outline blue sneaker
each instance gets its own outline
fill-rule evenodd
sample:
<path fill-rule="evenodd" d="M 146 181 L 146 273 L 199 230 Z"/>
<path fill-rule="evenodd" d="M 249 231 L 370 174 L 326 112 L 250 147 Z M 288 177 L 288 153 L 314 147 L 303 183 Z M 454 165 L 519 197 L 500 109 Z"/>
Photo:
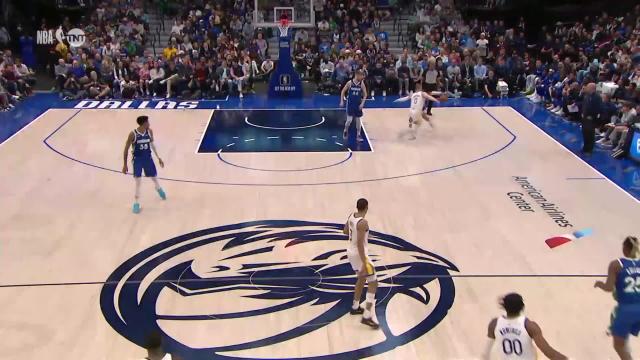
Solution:
<path fill-rule="evenodd" d="M 138 202 L 135 202 L 133 205 L 132 211 L 135 215 L 136 214 L 140 213 L 140 206 Z"/>
<path fill-rule="evenodd" d="M 159 195 L 162 200 L 166 200 L 166 194 L 162 188 L 158 188 L 160 189 L 157 189 L 157 191 Z"/>

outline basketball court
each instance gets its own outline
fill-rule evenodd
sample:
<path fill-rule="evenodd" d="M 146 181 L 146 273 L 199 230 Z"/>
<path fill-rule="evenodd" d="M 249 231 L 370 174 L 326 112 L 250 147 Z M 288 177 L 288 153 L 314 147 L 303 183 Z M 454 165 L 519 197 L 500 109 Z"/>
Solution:
<path fill-rule="evenodd" d="M 524 295 L 527 315 L 540 323 L 550 343 L 575 359 L 615 359 L 606 332 L 613 299 L 592 286 L 605 273 L 608 261 L 620 255 L 622 237 L 639 232 L 640 203 L 544 133 L 511 107 L 441 107 L 434 109 L 435 128 L 423 126 L 416 141 L 407 140 L 407 108 L 365 108 L 365 142 L 343 139 L 344 110 L 329 107 L 275 108 L 230 108 L 223 103 L 222 109 L 51 109 L 0 146 L 0 166 L 4 171 L 0 195 L 0 231 L 4 246 L 0 252 L 0 307 L 3 359 L 140 359 L 146 355 L 142 347 L 151 332 L 163 333 L 166 347 L 188 359 L 479 359 L 485 344 L 487 322 L 499 313 L 497 297 L 513 290 Z M 370 201 L 371 253 L 381 281 L 376 308 L 382 329 L 370 330 L 348 313 L 355 279 L 345 257 L 346 241 L 341 228 L 359 196 Z M 122 151 L 127 133 L 135 127 L 135 117 L 148 114 L 165 167 L 158 172 L 169 199 L 159 200 L 150 181 L 143 181 L 140 215 L 132 215 L 133 179 L 121 173 Z M 580 230 L 590 230 L 593 234 L 551 249 L 544 240 Z"/>

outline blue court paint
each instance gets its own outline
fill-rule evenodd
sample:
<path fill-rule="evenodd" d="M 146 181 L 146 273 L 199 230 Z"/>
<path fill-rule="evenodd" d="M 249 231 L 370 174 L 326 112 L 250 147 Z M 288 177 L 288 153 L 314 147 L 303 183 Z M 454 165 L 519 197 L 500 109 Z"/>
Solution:
<path fill-rule="evenodd" d="M 342 137 L 346 116 L 344 110 L 338 109 L 264 110 L 218 110 L 213 113 L 198 149 L 198 153 L 218 153 L 247 152 L 251 153 L 264 152 L 335 152 L 364 151 L 371 151 L 371 145 L 363 130 L 363 142 L 356 142 L 356 133 L 355 122 L 351 124 L 348 138 L 344 142 Z M 325 141 L 334 137 L 340 140 L 332 141 Z"/>
<path fill-rule="evenodd" d="M 0 112 L 0 144 L 2 143 L 45 112 L 50 108 L 63 105 L 59 97 L 53 94 L 36 94 L 19 103 L 15 110 L 7 112 Z"/>
<path fill-rule="evenodd" d="M 440 168 L 432 169 L 414 173 L 383 177 L 348 181 L 321 182 L 313 183 L 296 183 L 292 182 L 284 183 L 240 183 L 226 182 L 204 181 L 185 179 L 159 177 L 159 179 L 170 181 L 201 184 L 218 185 L 247 186 L 290 186 L 294 185 L 303 186 L 330 185 L 373 182 L 398 179 L 441 172 L 471 164 L 485 159 L 494 156 L 512 145 L 516 139 L 516 135 L 512 132 L 497 119 L 485 110 L 483 110 L 497 125 L 510 135 L 511 139 L 506 143 L 501 145 L 497 144 L 498 148 L 490 153 L 476 157 L 468 161 Z M 73 161 L 95 168 L 115 173 L 122 173 L 117 169 L 107 168 L 74 158 L 53 147 L 48 141 L 53 136 L 62 128 L 72 120 L 82 110 L 78 110 L 74 114 L 43 140 L 44 144 L 53 151 L 66 158 Z M 232 141 L 225 145 L 226 147 L 239 141 L 237 136 L 235 141 Z M 228 135 L 232 138 L 235 137 Z"/>
<path fill-rule="evenodd" d="M 231 143 L 224 148 L 219 150 L 217 154 L 219 160 L 228 165 L 244 169 L 257 171 L 270 172 L 298 172 L 318 170 L 340 165 L 351 159 L 354 153 L 348 148 L 346 148 L 346 156 L 338 161 L 326 165 L 304 168 L 298 168 L 274 169 L 250 167 L 234 163 L 233 161 L 225 159 L 223 155 L 226 150 L 235 146 L 235 143 Z M 332 139 L 330 142 L 341 149 L 345 149 L 344 145 Z M 327 142 L 326 139 L 315 138 L 317 139 L 309 139 L 306 141 L 316 141 Z M 272 137 L 267 137 L 267 140 L 276 140 L 281 138 L 277 136 Z M 252 142 L 256 139 L 248 139 L 244 142 L 251 140 Z"/>

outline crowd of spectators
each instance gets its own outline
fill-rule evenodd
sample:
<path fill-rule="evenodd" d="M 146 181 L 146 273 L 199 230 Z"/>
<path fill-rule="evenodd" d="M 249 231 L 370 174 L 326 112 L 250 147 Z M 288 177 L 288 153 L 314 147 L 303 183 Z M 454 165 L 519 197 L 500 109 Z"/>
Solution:
<path fill-rule="evenodd" d="M 224 0 L 198 5 L 186 0 L 174 7 L 179 10 L 170 29 L 170 40 L 160 55 L 145 49 L 149 41 L 149 27 L 143 9 L 143 1 L 103 3 L 99 6 L 84 27 L 88 39 L 82 47 L 75 48 L 66 43 L 56 43 L 52 50 L 55 62 L 50 65 L 56 79 L 56 88 L 65 99 L 90 98 L 94 99 L 115 98 L 130 99 L 155 96 L 190 98 L 206 98 L 222 96 L 234 90 L 241 96 L 252 90 L 254 82 L 269 75 L 275 65 L 267 55 L 266 32 L 254 30 L 251 24 L 250 4 L 242 0 Z M 63 29 L 71 28 L 70 24 L 63 23 Z"/>
<path fill-rule="evenodd" d="M 25 97 L 32 94 L 32 87 L 35 83 L 35 73 L 23 63 L 20 58 L 14 57 L 11 50 L 4 50 L 0 55 L 0 111 L 8 111 L 13 109 L 17 103 Z"/>
<path fill-rule="evenodd" d="M 634 10 L 619 17 L 612 17 L 606 13 L 594 18 L 586 18 L 582 21 L 568 24 L 558 23 L 553 31 L 544 31 L 537 57 L 529 62 L 529 68 L 525 72 L 525 93 L 534 103 L 544 103 L 550 111 L 569 120 L 581 123 L 584 140 L 583 153 L 592 153 L 596 134 L 603 137 L 596 143 L 606 148 L 611 148 L 615 157 L 622 154 L 630 139 L 626 136 L 631 128 L 640 130 L 640 120 L 637 115 L 640 111 L 640 32 L 640 4 Z"/>
<path fill-rule="evenodd" d="M 149 28 L 144 9 L 144 2 L 140 0 L 122 2 L 114 1 L 100 3 L 82 25 L 72 25 L 67 17 L 60 26 L 65 32 L 78 26 L 85 32 L 86 40 L 82 46 L 73 47 L 64 39 L 61 43 L 56 40 L 50 51 L 50 61 L 49 68 L 55 78 L 57 91 L 66 99 L 124 97 L 133 83 L 142 81 L 139 75 L 145 66 L 146 59 L 150 59 L 150 54 L 145 50 L 149 40 Z M 43 22 L 42 29 L 48 28 Z"/>

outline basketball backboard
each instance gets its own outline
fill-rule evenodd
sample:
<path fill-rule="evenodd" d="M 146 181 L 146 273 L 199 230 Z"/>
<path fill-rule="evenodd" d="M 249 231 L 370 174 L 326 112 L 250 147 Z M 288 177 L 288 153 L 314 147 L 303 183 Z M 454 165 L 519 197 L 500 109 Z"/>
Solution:
<path fill-rule="evenodd" d="M 313 0 L 254 0 L 254 12 L 253 14 L 255 27 L 277 27 L 281 18 L 286 16 L 289 21 L 290 26 L 298 28 L 303 27 L 311 27 L 315 26 L 315 17 L 313 5 Z"/>

